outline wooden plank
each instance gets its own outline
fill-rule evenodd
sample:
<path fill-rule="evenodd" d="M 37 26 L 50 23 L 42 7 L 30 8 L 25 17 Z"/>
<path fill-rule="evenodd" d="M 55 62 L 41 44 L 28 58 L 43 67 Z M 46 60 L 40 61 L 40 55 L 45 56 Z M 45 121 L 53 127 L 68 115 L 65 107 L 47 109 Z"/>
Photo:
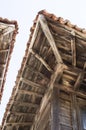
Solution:
<path fill-rule="evenodd" d="M 27 113 L 23 112 L 20 112 L 10 111 L 10 116 L 12 114 L 18 116 L 35 116 L 35 113 L 29 113 L 25 112 Z"/>
<path fill-rule="evenodd" d="M 11 122 L 8 123 L 7 121 L 6 126 L 10 125 L 13 126 L 18 126 L 16 125 L 23 126 L 28 126 L 32 125 L 32 122 L 15 122 L 9 123 Z M 2 128 L 2 130 L 3 130 L 3 129 Z"/>
<path fill-rule="evenodd" d="M 59 89 L 55 88 L 54 87 L 52 95 L 52 98 L 51 101 L 52 99 L 51 104 L 51 130 L 59 130 Z"/>
<path fill-rule="evenodd" d="M 79 89 L 80 85 L 83 80 L 85 72 L 86 67 L 86 63 L 85 61 L 84 66 L 82 72 L 80 72 L 74 85 L 74 89 L 76 90 Z"/>
<path fill-rule="evenodd" d="M 76 66 L 76 49 L 75 38 L 75 34 L 73 30 L 71 33 L 72 34 L 71 43 L 72 56 L 72 65 L 75 66 Z"/>
<path fill-rule="evenodd" d="M 50 45 L 52 49 L 56 59 L 58 63 L 63 63 L 62 59 L 59 53 L 58 48 L 57 48 L 53 37 L 51 33 L 46 20 L 44 16 L 43 15 L 39 15 L 39 21 L 41 25 L 43 31 L 46 37 L 49 42 Z"/>
<path fill-rule="evenodd" d="M 29 107 L 33 107 L 38 108 L 40 106 L 37 104 L 27 102 L 23 102 L 17 101 L 15 100 L 13 105 L 16 106 L 17 105 L 18 106 L 22 106 L 20 107 L 24 106 Z"/>
<path fill-rule="evenodd" d="M 71 106 L 72 114 L 72 118 L 73 130 L 77 130 L 78 129 L 77 126 L 77 121 L 76 108 L 77 108 L 76 105 L 76 95 L 74 94 L 75 95 L 71 95 Z"/>
<path fill-rule="evenodd" d="M 39 69 L 40 70 L 33 69 L 35 68 L 28 66 L 30 65 L 26 65 L 26 67 L 24 67 L 31 71 L 35 73 L 37 75 L 39 75 L 46 80 L 48 80 L 49 82 L 49 80 L 44 74 L 40 72 L 43 64 L 40 64 Z"/>
<path fill-rule="evenodd" d="M 29 51 L 42 63 L 47 69 L 48 70 L 52 73 L 53 71 L 51 68 L 46 62 L 43 58 L 34 51 L 31 49 Z"/>
<path fill-rule="evenodd" d="M 22 90 L 20 89 L 19 88 L 18 93 L 23 94 L 31 95 L 41 97 L 42 99 L 43 95 L 33 91 Z"/>
<path fill-rule="evenodd" d="M 43 86 L 34 82 L 33 82 L 22 77 L 21 80 L 23 82 L 27 84 L 28 85 L 30 85 L 34 87 L 41 88 L 45 89 L 46 87 L 47 86 Z"/>
<path fill-rule="evenodd" d="M 59 86 L 59 89 L 65 92 L 69 93 L 74 94 L 79 97 L 86 99 L 86 95 L 81 92 L 75 91 L 72 89 L 66 86 L 58 84 L 54 84 L 54 85 L 57 89 Z"/>

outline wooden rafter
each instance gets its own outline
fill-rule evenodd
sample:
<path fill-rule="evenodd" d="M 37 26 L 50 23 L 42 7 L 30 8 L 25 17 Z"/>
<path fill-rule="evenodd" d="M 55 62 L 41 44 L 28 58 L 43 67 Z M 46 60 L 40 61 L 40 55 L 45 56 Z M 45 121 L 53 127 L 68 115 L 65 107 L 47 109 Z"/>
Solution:
<path fill-rule="evenodd" d="M 56 79 L 59 81 L 63 73 L 63 70 L 67 67 L 63 64 L 57 64 L 55 71 L 51 78 L 51 80 L 49 84 L 49 88 L 52 89 L 53 89 L 54 85 Z"/>
<path fill-rule="evenodd" d="M 39 68 L 39 71 L 35 69 L 34 69 L 31 67 L 27 65 L 26 65 L 25 69 L 26 68 L 31 71 L 37 75 L 39 75 L 43 78 L 47 80 L 49 80 L 44 74 L 40 72 L 41 68 L 43 64 L 41 64 Z"/>
<path fill-rule="evenodd" d="M 80 86 L 80 85 L 83 80 L 85 72 L 86 66 L 86 62 L 85 62 L 82 72 L 80 72 L 75 83 L 74 88 L 76 91 Z"/>
<path fill-rule="evenodd" d="M 17 103 L 17 106 L 22 106 L 20 107 L 24 106 L 29 107 L 33 107 L 38 108 L 40 106 L 37 104 L 26 102 L 21 102 L 16 100 L 15 102 L 14 100 L 14 105 L 15 107 Z"/>
<path fill-rule="evenodd" d="M 24 90 L 19 89 L 18 92 L 18 93 L 23 94 L 31 95 L 41 97 L 43 97 L 43 95 L 36 92 Z"/>
<path fill-rule="evenodd" d="M 72 65 L 75 66 L 76 66 L 76 49 L 75 38 L 75 34 L 73 30 L 71 33 L 72 34 L 71 43 L 72 56 Z"/>
<path fill-rule="evenodd" d="M 60 55 L 57 47 L 56 47 L 54 39 L 51 33 L 46 20 L 44 16 L 43 15 L 39 15 L 39 21 L 41 25 L 41 27 L 46 37 L 49 42 L 50 45 L 52 49 L 56 59 L 58 63 L 63 63 L 62 59 Z"/>
<path fill-rule="evenodd" d="M 27 85 L 31 85 L 32 87 L 43 88 L 43 89 L 47 87 L 45 86 L 43 86 L 33 82 L 22 77 L 21 80 L 23 82 L 27 84 Z"/>
<path fill-rule="evenodd" d="M 31 49 L 30 48 L 30 52 L 43 64 L 50 72 L 54 72 L 53 71 L 51 68 L 46 62 L 43 58 L 34 51 Z"/>

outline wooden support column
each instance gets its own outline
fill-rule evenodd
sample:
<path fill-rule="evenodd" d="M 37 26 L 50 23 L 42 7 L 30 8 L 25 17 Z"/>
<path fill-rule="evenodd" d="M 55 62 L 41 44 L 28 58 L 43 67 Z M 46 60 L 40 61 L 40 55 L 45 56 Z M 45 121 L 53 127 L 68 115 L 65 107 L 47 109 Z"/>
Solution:
<path fill-rule="evenodd" d="M 39 15 L 39 21 L 41 25 L 43 31 L 52 49 L 56 59 L 58 63 L 63 63 L 62 59 L 60 55 L 57 47 L 56 47 L 54 39 L 51 33 L 46 20 L 44 16 L 43 15 Z"/>
<path fill-rule="evenodd" d="M 59 89 L 55 88 L 53 90 L 51 102 L 51 130 L 59 130 Z"/>
<path fill-rule="evenodd" d="M 71 43 L 72 56 L 72 65 L 75 66 L 76 66 L 76 49 L 75 38 L 75 34 L 73 30 L 71 33 L 72 34 Z"/>

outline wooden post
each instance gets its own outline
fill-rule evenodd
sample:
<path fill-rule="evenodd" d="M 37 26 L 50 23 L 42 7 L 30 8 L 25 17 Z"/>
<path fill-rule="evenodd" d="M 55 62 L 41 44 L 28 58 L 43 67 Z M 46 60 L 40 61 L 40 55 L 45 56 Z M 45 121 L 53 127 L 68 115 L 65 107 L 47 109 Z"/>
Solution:
<path fill-rule="evenodd" d="M 59 130 L 59 89 L 54 88 L 53 90 L 51 102 L 51 130 Z"/>
<path fill-rule="evenodd" d="M 78 130 L 77 127 L 77 116 L 76 112 L 77 108 L 76 103 L 76 95 L 74 93 L 72 96 L 71 106 L 72 112 L 72 118 L 73 130 Z"/>

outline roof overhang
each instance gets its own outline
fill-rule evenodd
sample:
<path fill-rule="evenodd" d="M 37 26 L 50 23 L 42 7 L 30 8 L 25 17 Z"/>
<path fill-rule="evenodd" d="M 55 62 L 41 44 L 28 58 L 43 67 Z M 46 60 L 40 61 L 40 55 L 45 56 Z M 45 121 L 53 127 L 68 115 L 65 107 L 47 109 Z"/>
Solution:
<path fill-rule="evenodd" d="M 6 79 L 6 75 L 8 68 L 9 63 L 11 56 L 11 54 L 13 50 L 15 39 L 18 30 L 18 26 L 16 21 L 9 21 L 8 19 L 4 19 L 0 18 L 0 101 L 3 93 L 4 85 Z"/>
<path fill-rule="evenodd" d="M 17 76 L 16 83 L 13 90 L 12 95 L 6 109 L 3 120 L 2 125 L 2 130 L 10 130 L 18 128 L 22 130 L 32 129 L 34 123 L 33 122 L 37 119 L 36 115 L 40 113 L 45 105 L 44 101 L 48 98 L 45 94 L 47 90 L 52 90 L 54 86 L 55 87 L 59 86 L 61 90 L 71 92 L 78 91 L 78 96 L 83 97 L 86 99 L 86 88 L 85 90 L 86 84 L 86 31 L 74 25 L 73 25 L 68 21 L 64 20 L 60 17 L 56 17 L 55 15 L 47 13 L 46 11 L 43 11 L 39 12 L 35 20 L 34 19 L 34 24 L 32 28 L 31 29 L 31 34 L 29 40 L 27 44 L 27 48 L 19 71 Z M 51 93 L 48 93 L 48 97 L 49 95 Z M 82 90 L 82 93 L 79 92 Z"/>

